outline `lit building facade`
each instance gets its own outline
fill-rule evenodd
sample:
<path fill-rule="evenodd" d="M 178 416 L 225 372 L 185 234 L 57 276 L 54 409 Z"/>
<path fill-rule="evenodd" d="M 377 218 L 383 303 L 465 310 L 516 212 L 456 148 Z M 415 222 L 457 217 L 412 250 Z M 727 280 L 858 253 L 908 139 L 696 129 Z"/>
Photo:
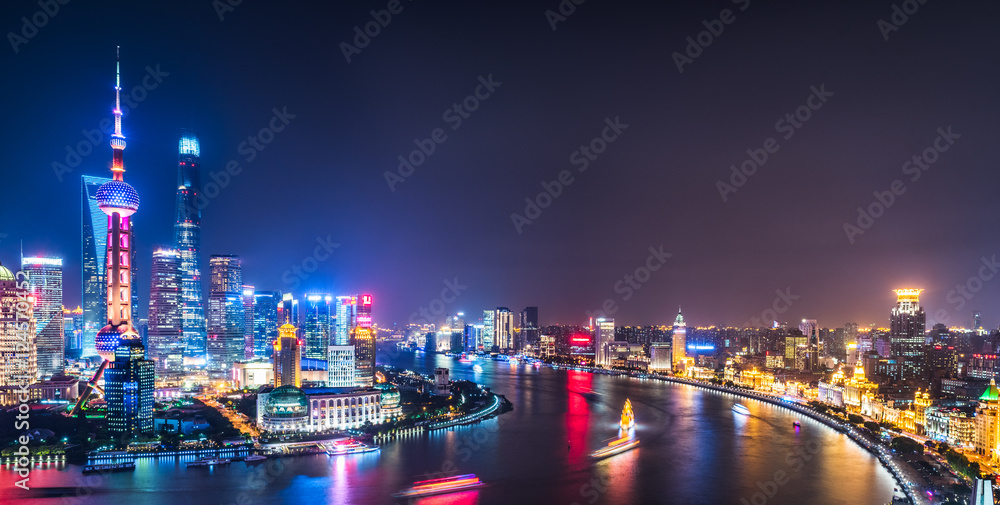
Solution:
<path fill-rule="evenodd" d="M 349 345 L 350 336 L 350 332 L 356 325 L 356 318 L 357 296 L 337 296 L 335 299 L 336 310 L 333 318 L 335 329 L 331 344 L 339 346 Z"/>
<path fill-rule="evenodd" d="M 304 357 L 312 359 L 326 359 L 327 350 L 330 346 L 331 324 L 332 320 L 331 309 L 332 296 L 325 294 L 307 294 L 303 317 L 303 339 L 305 343 Z"/>
<path fill-rule="evenodd" d="M 37 352 L 35 344 L 36 326 L 34 315 L 34 305 L 30 300 L 26 289 L 16 281 L 14 273 L 0 264 L 0 386 L 16 386 L 35 383 L 38 379 Z"/>
<path fill-rule="evenodd" d="M 148 315 L 148 330 L 149 358 L 154 361 L 158 372 L 178 373 L 183 371 L 183 362 L 185 341 L 182 326 L 181 281 L 179 266 L 180 257 L 177 251 L 172 249 L 159 249 L 153 252 L 151 271 L 151 282 Z"/>
<path fill-rule="evenodd" d="M 253 330 L 254 353 L 255 357 L 267 357 L 271 355 L 271 345 L 278 336 L 278 320 L 277 309 L 280 297 L 275 291 L 257 291 L 254 295 Z"/>
<path fill-rule="evenodd" d="M 494 319 L 495 311 L 491 310 L 485 310 L 483 314 L 483 327 L 482 338 L 478 349 L 487 352 L 493 352 L 495 343 L 494 334 L 495 329 L 494 324 Z"/>
<path fill-rule="evenodd" d="M 893 291 L 897 296 L 897 302 L 891 311 L 890 318 L 890 332 L 889 336 L 891 356 L 901 362 L 900 379 L 903 383 L 904 390 L 910 387 L 916 387 L 923 378 L 924 361 L 923 356 L 923 348 L 925 336 L 926 316 L 923 308 L 919 303 L 919 295 L 923 289 L 898 289 Z"/>
<path fill-rule="evenodd" d="M 234 364 L 231 379 L 237 388 L 252 388 L 262 386 L 268 386 L 274 382 L 274 368 L 272 364 L 266 361 L 259 361 L 255 360 L 247 362 L 238 362 Z"/>
<path fill-rule="evenodd" d="M 509 308 L 503 307 L 498 307 L 495 311 L 493 318 L 493 341 L 495 346 L 502 352 L 514 349 L 514 332 L 515 324 L 514 315 Z"/>
<path fill-rule="evenodd" d="M 210 259 L 210 272 L 211 280 L 208 304 L 208 335 L 207 348 L 208 354 L 207 369 L 216 372 L 228 372 L 236 361 L 244 360 L 245 348 L 244 332 L 245 318 L 242 296 L 242 271 L 239 257 L 235 255 L 212 255 Z"/>
<path fill-rule="evenodd" d="M 104 374 L 105 399 L 108 405 L 106 418 L 108 429 L 112 434 L 125 434 L 130 437 L 153 433 L 154 382 L 155 364 L 152 360 L 145 360 L 145 349 L 139 339 L 125 339 L 116 347 L 114 361 L 109 363 Z"/>
<path fill-rule="evenodd" d="M 374 382 L 374 370 L 376 355 L 375 333 L 372 327 L 371 311 L 372 307 L 372 295 L 361 295 L 357 309 L 357 326 L 351 331 L 350 343 L 355 349 L 356 384 L 360 387 L 371 387 Z"/>
<path fill-rule="evenodd" d="M 355 387 L 357 383 L 356 376 L 355 353 L 354 346 L 328 346 L 327 361 L 327 374 L 326 387 Z"/>
<path fill-rule="evenodd" d="M 83 320 L 83 311 L 80 305 L 78 308 L 73 310 L 66 308 L 63 309 L 65 348 L 65 354 L 67 358 L 79 358 L 81 354 L 82 348 Z"/>
<path fill-rule="evenodd" d="M 294 326 L 287 323 L 278 328 L 278 338 L 274 341 L 272 358 L 274 370 L 273 374 L 275 386 L 291 386 L 300 387 L 302 382 L 301 371 L 301 350 Z"/>
<path fill-rule="evenodd" d="M 1000 440 L 1000 390 L 992 378 L 989 386 L 979 399 L 976 411 L 973 443 L 976 453 L 981 457 L 995 464 L 1000 460 L 1000 448 L 998 444 Z"/>
<path fill-rule="evenodd" d="M 254 286 L 247 285 L 243 285 L 242 290 L 242 301 L 244 312 L 244 358 L 248 360 L 253 359 L 255 355 L 254 330 L 254 315 L 255 291 Z"/>
<path fill-rule="evenodd" d="M 62 258 L 30 257 L 21 259 L 21 269 L 27 276 L 26 280 L 29 294 L 34 300 L 34 313 L 37 330 L 36 342 L 38 375 L 44 379 L 64 373 L 65 345 L 63 310 L 63 291 Z"/>
<path fill-rule="evenodd" d="M 262 389 L 257 398 L 258 426 L 261 430 L 272 433 L 309 432 L 356 429 L 368 423 L 379 424 L 383 422 L 381 410 L 381 389 L 311 388 L 302 389 L 291 386 L 281 386 L 272 390 Z"/>
<path fill-rule="evenodd" d="M 615 322 L 613 318 L 598 318 L 594 321 L 593 332 L 593 338 L 595 354 L 595 365 L 603 367 L 610 368 L 615 355 L 610 347 L 614 341 L 615 331 Z"/>
<path fill-rule="evenodd" d="M 673 326 L 672 338 L 673 354 L 672 359 L 674 368 L 677 369 L 687 356 L 687 332 L 686 325 L 680 307 Z"/>
<path fill-rule="evenodd" d="M 175 220 L 174 229 L 174 247 L 179 253 L 179 269 L 181 277 L 182 326 L 185 342 L 186 356 L 197 361 L 205 360 L 207 349 L 207 330 L 202 290 L 202 278 L 200 272 L 200 224 L 202 204 L 199 200 L 200 182 L 200 145 L 198 137 L 191 131 L 183 131 L 178 147 L 178 171 Z"/>

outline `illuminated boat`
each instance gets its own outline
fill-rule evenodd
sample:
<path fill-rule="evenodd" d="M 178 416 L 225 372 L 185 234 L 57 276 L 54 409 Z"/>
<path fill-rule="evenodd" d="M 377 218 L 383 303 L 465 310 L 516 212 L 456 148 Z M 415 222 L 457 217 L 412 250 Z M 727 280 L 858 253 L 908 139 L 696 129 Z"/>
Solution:
<path fill-rule="evenodd" d="M 478 372 L 483 372 L 483 368 L 481 365 L 477 364 L 473 366 L 473 371 Z"/>
<path fill-rule="evenodd" d="M 796 420 L 794 422 L 793 420 L 793 425 L 796 429 L 797 428 L 801 427 L 800 421 Z"/>
<path fill-rule="evenodd" d="M 379 446 L 370 446 L 357 441 L 353 439 L 348 439 L 344 440 L 340 440 L 333 443 L 332 446 L 327 446 L 326 450 L 327 454 L 333 456 L 340 455 L 365 453 L 377 451 L 379 450 Z"/>
<path fill-rule="evenodd" d="M 255 454 L 245 456 L 244 461 L 248 464 L 258 463 L 267 459 L 267 457 L 263 455 Z"/>
<path fill-rule="evenodd" d="M 748 408 L 741 404 L 737 403 L 737 404 L 733 405 L 732 410 L 737 413 L 745 415 L 750 415 L 750 412 Z"/>
<path fill-rule="evenodd" d="M 459 362 L 470 362 L 469 355 L 468 357 L 467 353 L 463 353 L 460 355 Z"/>
<path fill-rule="evenodd" d="M 592 458 L 602 458 L 621 453 L 636 447 L 639 443 L 638 439 L 626 436 L 611 441 L 604 447 L 590 454 Z"/>
<path fill-rule="evenodd" d="M 207 466 L 212 467 L 210 466 L 226 465 L 230 464 L 230 460 L 225 458 L 220 458 L 208 457 L 185 463 L 187 467 L 192 467 Z"/>
<path fill-rule="evenodd" d="M 625 431 L 626 431 L 634 427 L 635 423 L 633 410 L 629 399 L 626 400 L 621 416 L 620 424 L 620 428 Z"/>
<path fill-rule="evenodd" d="M 486 485 L 474 474 L 466 474 L 457 476 L 421 481 L 416 482 L 410 487 L 400 491 L 391 496 L 401 498 L 420 497 L 461 491 L 478 488 Z"/>

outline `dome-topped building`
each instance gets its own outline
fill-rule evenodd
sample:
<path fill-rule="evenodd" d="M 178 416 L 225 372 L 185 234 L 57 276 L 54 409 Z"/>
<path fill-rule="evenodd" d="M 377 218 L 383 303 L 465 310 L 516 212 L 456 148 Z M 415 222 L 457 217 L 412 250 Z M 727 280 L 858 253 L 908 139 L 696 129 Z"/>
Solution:
<path fill-rule="evenodd" d="M 132 186 L 125 182 L 120 180 L 112 180 L 105 183 L 98 188 L 95 197 L 99 208 L 107 214 L 119 213 L 123 217 L 129 217 L 139 208 L 139 198 L 137 192 Z"/>
<path fill-rule="evenodd" d="M 258 408 L 263 407 L 261 418 L 261 428 L 266 431 L 275 432 L 291 432 L 306 431 L 308 423 L 309 406 L 307 397 L 303 390 L 293 385 L 284 385 L 265 393 L 259 393 Z"/>

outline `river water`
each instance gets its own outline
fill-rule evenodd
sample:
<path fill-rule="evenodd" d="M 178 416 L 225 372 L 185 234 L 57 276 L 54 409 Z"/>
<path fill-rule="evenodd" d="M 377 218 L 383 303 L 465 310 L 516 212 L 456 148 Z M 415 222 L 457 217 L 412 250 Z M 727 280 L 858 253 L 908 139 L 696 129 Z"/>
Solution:
<path fill-rule="evenodd" d="M 377 362 L 430 374 L 435 367 L 450 367 L 452 379 L 465 379 L 486 385 L 511 400 L 515 410 L 479 424 L 413 436 L 384 444 L 378 453 L 334 457 L 314 455 L 272 460 L 252 468 L 240 463 L 212 469 L 187 467 L 175 459 L 137 461 L 136 472 L 83 477 L 78 466 L 34 470 L 30 477 L 31 492 L 13 489 L 14 474 L 3 470 L 0 502 L 30 505 L 74 504 L 127 505 L 373 504 L 403 503 L 390 495 L 417 480 L 458 473 L 475 473 L 489 485 L 483 489 L 415 500 L 422 505 L 523 504 L 673 504 L 680 505 L 749 504 L 872 505 L 890 502 L 894 483 L 876 459 L 840 433 L 777 406 L 684 385 L 480 360 L 481 372 L 473 371 L 473 364 L 441 355 L 381 353 Z M 630 399 L 636 416 L 636 435 L 642 443 L 634 450 L 595 462 L 588 455 L 617 434 L 617 421 L 626 398 Z M 738 415 L 730 410 L 737 401 L 749 407 L 751 416 Z M 797 418 L 802 428 L 792 427 Z"/>

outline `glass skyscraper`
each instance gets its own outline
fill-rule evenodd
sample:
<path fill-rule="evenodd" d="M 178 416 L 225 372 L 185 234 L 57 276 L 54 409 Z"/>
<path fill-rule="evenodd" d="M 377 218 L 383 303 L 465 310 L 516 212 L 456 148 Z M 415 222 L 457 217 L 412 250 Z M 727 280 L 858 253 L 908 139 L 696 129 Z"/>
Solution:
<path fill-rule="evenodd" d="M 245 316 L 242 295 L 242 274 L 239 256 L 233 255 L 212 255 L 210 259 L 210 274 L 211 278 L 208 311 L 207 368 L 212 371 L 228 373 L 235 362 L 244 360 L 245 340 L 244 334 Z"/>
<path fill-rule="evenodd" d="M 41 378 L 47 378 L 64 373 L 65 343 L 63 305 L 62 259 L 56 258 L 29 257 L 21 259 L 21 270 L 27 274 L 28 292 L 35 300 L 34 315 L 36 320 L 37 332 L 36 340 L 38 373 Z"/>
<path fill-rule="evenodd" d="M 355 325 L 357 296 L 337 296 L 335 300 L 336 312 L 334 320 L 335 330 L 332 345 L 342 346 L 348 345 L 350 332 Z"/>
<path fill-rule="evenodd" d="M 180 255 L 179 269 L 181 278 L 182 328 L 186 346 L 185 356 L 197 359 L 206 358 L 206 322 L 202 294 L 202 279 L 200 273 L 200 228 L 201 210 L 199 202 L 200 180 L 200 145 L 197 137 L 193 132 L 184 131 L 179 141 L 178 184 L 176 203 L 176 219 L 174 227 L 174 247 Z"/>
<path fill-rule="evenodd" d="M 158 371 L 179 372 L 183 371 L 183 362 L 184 340 L 181 325 L 180 285 L 179 254 L 175 249 L 160 249 L 153 252 L 151 271 L 151 282 L 149 302 L 148 332 L 149 356 L 155 363 Z"/>
<path fill-rule="evenodd" d="M 106 417 L 108 430 L 113 434 L 125 434 L 129 437 L 153 433 L 154 381 L 154 373 L 155 365 L 153 361 L 145 359 L 145 350 L 139 339 L 125 339 L 115 348 L 114 361 L 109 363 L 104 373 L 105 397 L 108 407 Z"/>
<path fill-rule="evenodd" d="M 323 294 L 307 294 L 305 310 L 303 316 L 303 334 L 305 343 L 304 358 L 327 360 L 327 349 L 330 345 L 331 323 L 331 306 L 332 296 Z"/>
<path fill-rule="evenodd" d="M 278 293 L 271 291 L 261 291 L 254 294 L 253 336 L 254 348 L 254 356 L 259 357 L 267 357 L 271 355 L 273 349 L 272 345 L 278 336 L 278 317 L 277 310 L 280 297 Z"/>

